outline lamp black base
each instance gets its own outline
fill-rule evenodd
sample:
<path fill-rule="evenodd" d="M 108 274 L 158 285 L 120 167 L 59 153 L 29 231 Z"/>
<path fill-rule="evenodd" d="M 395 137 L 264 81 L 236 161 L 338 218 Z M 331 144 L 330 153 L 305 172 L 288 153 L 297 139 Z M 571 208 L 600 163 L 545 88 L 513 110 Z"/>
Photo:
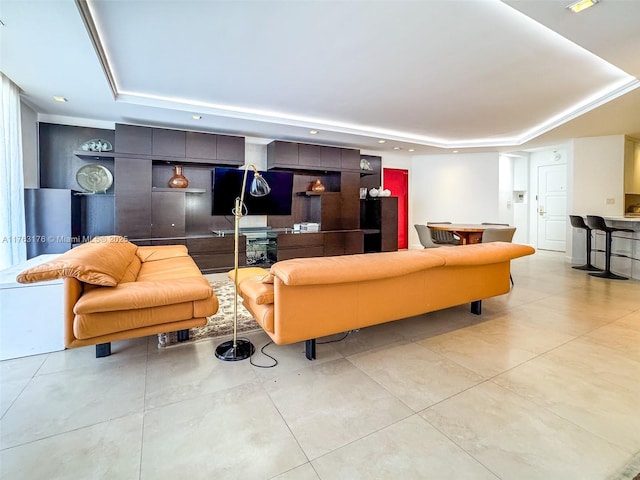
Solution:
<path fill-rule="evenodd" d="M 618 280 L 628 280 L 628 277 L 623 276 L 615 274 L 610 271 L 605 271 L 601 273 L 591 273 L 588 275 L 601 278 L 613 279 Z"/>
<path fill-rule="evenodd" d="M 603 270 L 599 268 L 590 264 L 584 264 L 586 265 L 576 266 L 571 267 L 578 270 L 593 271 L 601 271 Z"/>
<path fill-rule="evenodd" d="M 243 360 L 250 357 L 254 353 L 255 349 L 249 340 L 238 339 L 236 343 L 236 347 L 233 346 L 233 340 L 227 341 L 220 344 L 215 351 L 215 356 L 219 359 L 225 361 L 236 361 Z"/>

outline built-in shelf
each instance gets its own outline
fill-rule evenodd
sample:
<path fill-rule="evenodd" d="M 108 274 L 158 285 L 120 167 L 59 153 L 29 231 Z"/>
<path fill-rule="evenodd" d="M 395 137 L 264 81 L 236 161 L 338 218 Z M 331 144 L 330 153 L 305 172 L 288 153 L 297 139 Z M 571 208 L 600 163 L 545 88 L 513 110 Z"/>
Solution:
<path fill-rule="evenodd" d="M 102 160 L 109 159 L 114 160 L 114 151 L 106 152 L 99 152 L 80 150 L 75 150 L 73 154 L 84 160 Z"/>
<path fill-rule="evenodd" d="M 93 192 L 74 192 L 73 195 L 80 196 L 96 196 L 113 197 L 114 195 L 113 193 Z"/>
<path fill-rule="evenodd" d="M 296 195 L 301 196 L 319 196 L 327 194 L 340 193 L 338 192 L 326 192 L 328 191 L 323 192 L 305 191 L 303 192 L 296 192 Z"/>
<path fill-rule="evenodd" d="M 366 176 L 372 175 L 376 174 L 376 172 L 371 170 L 360 170 L 360 172 L 359 172 L 361 177 Z"/>
<path fill-rule="evenodd" d="M 161 192 L 184 193 L 192 193 L 199 194 L 206 193 L 206 189 L 196 188 L 181 188 L 159 187 L 153 187 L 152 190 L 154 192 Z"/>

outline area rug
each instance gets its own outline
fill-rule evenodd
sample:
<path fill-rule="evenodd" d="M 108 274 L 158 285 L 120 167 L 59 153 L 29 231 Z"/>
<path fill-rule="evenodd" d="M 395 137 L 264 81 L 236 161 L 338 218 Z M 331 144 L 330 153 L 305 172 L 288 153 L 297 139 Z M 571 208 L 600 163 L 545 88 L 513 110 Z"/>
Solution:
<path fill-rule="evenodd" d="M 219 302 L 219 308 L 217 313 L 208 318 L 207 324 L 202 327 L 196 327 L 189 330 L 189 340 L 185 342 L 178 342 L 177 336 L 177 332 L 171 332 L 158 334 L 158 348 L 166 348 L 180 343 L 181 344 L 192 342 L 208 338 L 225 336 L 233 333 L 234 307 L 233 308 L 234 294 L 234 283 L 230 280 L 210 282 Z M 238 309 L 238 333 L 259 330 L 262 329 L 245 308 L 242 304 L 242 300 L 239 296 Z"/>

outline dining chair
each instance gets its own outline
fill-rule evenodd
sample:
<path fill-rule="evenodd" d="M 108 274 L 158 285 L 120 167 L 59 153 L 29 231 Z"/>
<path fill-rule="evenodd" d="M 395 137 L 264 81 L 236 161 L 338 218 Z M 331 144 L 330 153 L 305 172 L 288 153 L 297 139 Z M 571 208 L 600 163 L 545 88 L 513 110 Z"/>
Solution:
<path fill-rule="evenodd" d="M 493 228 L 489 227 L 484 230 L 482 234 L 482 238 L 481 243 L 499 242 L 498 241 L 511 243 L 517 227 L 505 228 Z M 510 280 L 512 287 L 514 284 L 513 277 L 510 272 Z"/>
<path fill-rule="evenodd" d="M 460 245 L 461 241 L 460 237 L 451 232 L 447 231 L 439 230 L 434 230 L 430 229 L 430 234 L 432 239 L 434 243 L 442 245 Z M 446 224 L 450 224 L 453 222 L 427 222 L 427 227 L 430 225 Z"/>
<path fill-rule="evenodd" d="M 415 224 L 414 226 L 418 234 L 420 242 L 424 248 L 436 248 L 441 246 L 434 243 L 431 236 L 431 232 L 426 225 Z"/>

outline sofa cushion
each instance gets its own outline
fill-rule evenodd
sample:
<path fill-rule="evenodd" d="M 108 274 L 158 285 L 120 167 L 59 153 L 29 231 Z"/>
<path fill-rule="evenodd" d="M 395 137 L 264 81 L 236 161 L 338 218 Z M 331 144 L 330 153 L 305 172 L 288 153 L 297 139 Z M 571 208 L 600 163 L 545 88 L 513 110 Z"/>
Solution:
<path fill-rule="evenodd" d="M 143 281 L 127 283 L 123 283 L 114 288 L 106 289 L 95 288 L 87 292 L 79 298 L 74 307 L 74 314 L 81 315 L 99 312 L 134 310 L 182 303 L 208 299 L 214 295 L 209 283 L 204 277 L 200 277 L 182 278 L 171 281 Z"/>
<path fill-rule="evenodd" d="M 355 282 L 400 276 L 419 271 L 444 265 L 445 261 L 442 257 L 416 250 L 350 255 L 328 257 L 302 258 L 281 261 L 274 264 L 271 268 L 271 273 L 287 285 L 317 285 Z"/>
<path fill-rule="evenodd" d="M 257 305 L 265 305 L 274 303 L 274 286 L 271 284 L 264 283 L 260 281 L 260 277 L 255 277 L 254 281 L 247 279 L 239 286 L 242 298 L 252 298 Z"/>
<path fill-rule="evenodd" d="M 260 282 L 267 284 L 274 284 L 274 279 L 275 279 L 274 275 L 270 272 L 262 277 L 261 278 Z"/>
<path fill-rule="evenodd" d="M 138 276 L 142 263 L 138 256 L 134 255 L 131 261 L 119 283 L 135 282 Z"/>
<path fill-rule="evenodd" d="M 194 311 L 215 313 L 217 309 L 217 302 L 214 296 L 208 299 L 133 310 L 99 312 L 76 315 L 73 324 L 73 331 L 76 338 L 83 340 L 87 340 L 97 337 L 125 332 L 129 330 L 135 331 L 148 327 L 159 326 L 197 318 Z M 175 328 L 168 328 L 164 331 L 171 331 Z M 206 323 L 205 319 L 202 324 Z"/>
<path fill-rule="evenodd" d="M 170 280 L 179 278 L 194 277 L 202 277 L 202 274 L 193 260 L 189 255 L 182 257 L 175 257 L 152 261 L 143 262 L 139 271 L 138 276 L 136 281 L 143 281 Z"/>
<path fill-rule="evenodd" d="M 238 284 L 240 284 L 245 280 L 249 278 L 255 279 L 256 278 L 262 278 L 270 273 L 266 269 L 259 267 L 243 267 L 238 270 Z M 230 270 L 227 275 L 232 282 L 234 279 L 234 274 L 235 270 Z"/>
<path fill-rule="evenodd" d="M 536 251 L 530 246 L 503 242 L 492 242 L 488 243 L 484 243 L 447 247 L 440 247 L 429 253 L 442 257 L 446 266 L 486 265 L 486 264 L 499 263 L 531 254 Z"/>
<path fill-rule="evenodd" d="M 159 246 L 144 246 L 138 247 L 136 253 L 142 262 L 148 262 L 167 259 L 169 258 L 184 257 L 188 256 L 188 250 L 186 246 L 182 245 L 161 245 Z"/>
<path fill-rule="evenodd" d="M 83 244 L 70 250 L 51 261 L 44 263 L 22 272 L 17 277 L 17 281 L 21 283 L 30 283 L 68 277 L 72 277 L 82 282 L 102 286 L 116 286 L 124 276 L 138 247 L 120 236 L 104 236 L 94 238 L 91 242 Z"/>

